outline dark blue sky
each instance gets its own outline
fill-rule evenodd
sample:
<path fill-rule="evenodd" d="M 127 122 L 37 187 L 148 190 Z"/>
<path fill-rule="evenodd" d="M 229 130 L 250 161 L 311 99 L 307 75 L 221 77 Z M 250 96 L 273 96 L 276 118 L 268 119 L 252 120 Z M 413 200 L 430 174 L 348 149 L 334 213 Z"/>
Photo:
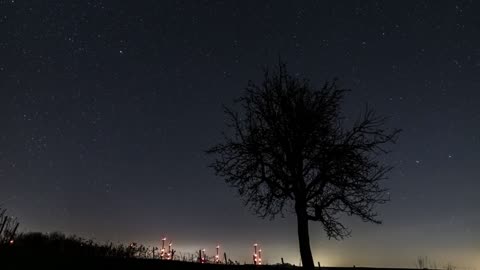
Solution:
<path fill-rule="evenodd" d="M 317 86 L 337 76 L 342 86 L 352 89 L 344 105 L 345 116 L 355 117 L 367 102 L 380 113 L 390 116 L 390 125 L 404 130 L 387 161 L 397 168 L 390 174 L 391 202 L 381 208 L 384 225 L 363 224 L 355 219 L 347 220 L 353 230 L 352 237 L 340 242 L 328 241 L 319 225 L 312 225 L 311 232 L 314 259 L 326 265 L 414 266 L 417 256 L 427 256 L 441 267 L 449 262 L 461 267 L 480 267 L 480 162 L 480 4 L 475 1 L 313 1 L 42 1 L 1 0 L 0 10 L 0 203 L 21 220 L 22 231 L 61 231 L 95 238 L 100 241 L 158 243 L 165 233 L 181 251 L 190 252 L 204 247 L 212 251 L 219 241 L 230 256 L 241 261 L 249 259 L 251 244 L 258 241 L 263 247 L 266 260 L 275 264 L 281 257 L 297 265 L 299 261 L 295 221 L 291 217 L 274 221 L 258 219 L 244 208 L 239 197 L 207 167 L 211 159 L 202 152 L 219 141 L 224 122 L 222 107 L 240 95 L 249 80 L 260 81 L 263 66 L 275 64 L 280 54 L 292 72 L 308 78 Z"/>

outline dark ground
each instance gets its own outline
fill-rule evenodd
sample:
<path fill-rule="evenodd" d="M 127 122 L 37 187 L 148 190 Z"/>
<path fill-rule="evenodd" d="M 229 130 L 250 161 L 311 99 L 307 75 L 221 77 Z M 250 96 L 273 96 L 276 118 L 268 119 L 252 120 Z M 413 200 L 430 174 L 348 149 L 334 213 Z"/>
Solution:
<path fill-rule="evenodd" d="M 113 269 L 117 270 L 126 269 L 144 270 L 163 269 L 184 269 L 201 270 L 205 269 L 226 270 L 234 270 L 238 269 L 242 270 L 255 269 L 275 270 L 290 269 L 302 269 L 289 265 L 262 265 L 264 266 L 244 265 L 202 264 L 189 262 L 152 259 L 139 258 L 135 254 L 142 254 L 146 251 L 144 245 L 127 245 L 107 243 L 101 244 L 97 243 L 92 240 L 85 239 L 75 236 L 67 236 L 59 232 L 47 234 L 33 232 L 16 235 L 14 244 L 6 244 L 6 241 L 0 241 L 0 270 L 21 269 L 79 269 L 83 270 L 90 269 Z M 382 268 L 350 267 L 321 267 L 325 270 L 383 270 Z M 388 270 L 410 270 L 408 269 L 398 269 L 388 268 Z"/>
<path fill-rule="evenodd" d="M 110 258 L 96 258 L 74 257 L 56 257 L 34 256 L 28 256 L 0 254 L 0 269 L 4 269 L 8 270 L 13 269 L 96 269 L 129 269 L 142 270 L 165 269 L 181 269 L 202 270 L 206 269 L 227 270 L 238 270 L 259 269 L 272 270 L 276 269 L 280 270 L 285 269 L 300 269 L 299 267 L 275 265 L 254 266 L 252 265 L 226 265 L 204 264 L 176 261 L 163 261 L 155 259 L 132 259 Z M 327 270 L 384 270 L 381 268 L 358 267 L 354 268 L 348 267 L 322 267 L 322 269 Z M 408 269 L 400 269 L 388 268 L 388 270 L 410 270 Z"/>

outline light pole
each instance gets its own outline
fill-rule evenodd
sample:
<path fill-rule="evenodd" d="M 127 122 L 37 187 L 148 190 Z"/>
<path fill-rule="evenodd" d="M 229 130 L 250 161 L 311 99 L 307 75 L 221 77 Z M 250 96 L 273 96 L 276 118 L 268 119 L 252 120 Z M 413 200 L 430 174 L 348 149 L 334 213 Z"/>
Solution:
<path fill-rule="evenodd" d="M 162 239 L 162 246 L 161 251 L 160 258 L 163 259 L 165 254 L 165 245 L 166 237 L 165 237 L 163 238 Z"/>
<path fill-rule="evenodd" d="M 261 255 L 262 251 L 263 250 L 259 249 L 258 254 L 258 264 L 261 265 L 262 264 L 262 260 Z"/>
<path fill-rule="evenodd" d="M 169 260 L 173 259 L 171 257 L 171 252 L 172 242 L 171 240 L 168 247 L 168 251 L 167 255 L 168 255 L 167 259 Z"/>
<path fill-rule="evenodd" d="M 219 257 L 219 251 L 220 245 L 217 245 L 216 248 L 215 263 L 219 263 L 220 262 Z"/>

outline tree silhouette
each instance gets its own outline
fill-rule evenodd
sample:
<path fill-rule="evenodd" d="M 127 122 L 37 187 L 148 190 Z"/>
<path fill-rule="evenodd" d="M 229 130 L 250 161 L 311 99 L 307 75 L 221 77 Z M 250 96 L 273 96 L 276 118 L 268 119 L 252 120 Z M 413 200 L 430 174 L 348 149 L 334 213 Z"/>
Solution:
<path fill-rule="evenodd" d="M 385 203 L 388 199 L 387 190 L 380 185 L 392 167 L 384 164 L 378 160 L 379 155 L 389 153 L 384 147 L 390 143 L 394 143 L 400 130 L 391 130 L 383 128 L 386 118 L 377 116 L 372 109 L 367 108 L 356 122 L 347 127 L 339 107 L 347 91 L 338 87 L 335 81 L 326 84 L 320 89 L 314 89 L 306 79 L 300 79 L 288 73 L 285 64 L 281 62 L 272 72 L 265 70 L 263 82 L 259 85 L 249 82 L 244 95 L 235 102 L 242 108 L 238 111 L 224 107 L 227 118 L 227 130 L 224 134 L 224 141 L 210 148 L 207 153 L 215 155 L 215 160 L 211 165 L 217 175 L 223 177 L 229 185 L 237 188 L 245 203 L 257 214 L 264 218 L 284 214 L 285 210 L 294 210 L 297 220 L 300 251 L 303 267 L 313 269 L 314 265 L 310 247 L 308 220 L 320 222 L 329 238 L 341 239 L 351 233 L 339 220 L 340 214 L 357 215 L 365 222 L 382 223 L 376 218 L 375 205 Z"/>

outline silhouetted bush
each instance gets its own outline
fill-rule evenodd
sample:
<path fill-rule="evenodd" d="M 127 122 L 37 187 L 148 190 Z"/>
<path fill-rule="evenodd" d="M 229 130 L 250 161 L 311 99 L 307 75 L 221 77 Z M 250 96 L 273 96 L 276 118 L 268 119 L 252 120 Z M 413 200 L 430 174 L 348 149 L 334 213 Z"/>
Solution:
<path fill-rule="evenodd" d="M 1 247 L 4 251 L 13 254 L 23 256 L 59 256 L 82 257 L 116 257 L 123 258 L 146 257 L 148 249 L 142 245 L 130 244 L 132 245 L 125 245 L 121 244 L 115 245 L 113 243 L 105 244 L 98 244 L 92 240 L 88 240 L 77 236 L 66 236 L 62 233 L 56 232 L 48 234 L 38 233 L 26 233 L 17 235 L 14 244 Z"/>

